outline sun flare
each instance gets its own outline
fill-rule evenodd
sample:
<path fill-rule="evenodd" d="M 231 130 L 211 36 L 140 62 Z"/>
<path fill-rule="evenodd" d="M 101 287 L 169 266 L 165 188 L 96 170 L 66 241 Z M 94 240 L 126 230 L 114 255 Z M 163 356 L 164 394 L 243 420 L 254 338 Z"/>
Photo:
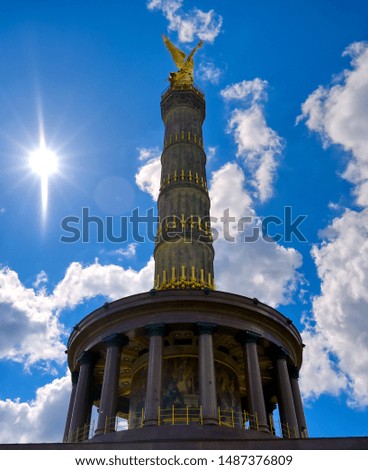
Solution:
<path fill-rule="evenodd" d="M 58 159 L 56 153 L 50 149 L 44 146 L 40 146 L 39 148 L 35 150 L 30 153 L 29 163 L 31 170 L 39 176 L 41 180 L 41 197 L 42 211 L 44 217 L 46 214 L 48 202 L 48 181 L 50 176 L 58 171 Z"/>

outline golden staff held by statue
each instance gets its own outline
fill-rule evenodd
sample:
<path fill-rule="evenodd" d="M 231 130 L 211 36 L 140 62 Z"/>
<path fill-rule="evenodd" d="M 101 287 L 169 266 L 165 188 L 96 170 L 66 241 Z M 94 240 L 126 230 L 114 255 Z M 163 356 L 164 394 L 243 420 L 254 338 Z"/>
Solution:
<path fill-rule="evenodd" d="M 188 56 L 174 45 L 172 43 L 166 35 L 162 35 L 165 44 L 171 54 L 176 66 L 179 70 L 176 72 L 171 72 L 169 78 L 172 87 L 176 87 L 189 86 L 193 85 L 194 77 L 193 72 L 194 68 L 194 64 L 193 57 L 196 51 L 203 45 L 203 41 L 200 41 L 196 47 L 192 51 Z"/>

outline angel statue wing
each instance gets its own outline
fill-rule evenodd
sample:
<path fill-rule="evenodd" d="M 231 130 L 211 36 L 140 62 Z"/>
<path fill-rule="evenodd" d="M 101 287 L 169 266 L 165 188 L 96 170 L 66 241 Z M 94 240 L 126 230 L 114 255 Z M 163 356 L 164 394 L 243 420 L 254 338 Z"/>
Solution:
<path fill-rule="evenodd" d="M 162 34 L 163 40 L 171 55 L 178 69 L 178 72 L 171 72 L 169 78 L 168 78 L 170 82 L 172 87 L 189 87 L 193 86 L 194 74 L 193 75 L 194 64 L 193 57 L 198 48 L 202 47 L 203 43 L 201 40 L 188 56 L 182 51 L 172 44 L 172 42 L 164 35 Z"/>
<path fill-rule="evenodd" d="M 163 40 L 164 42 L 169 51 L 170 52 L 174 62 L 179 70 L 183 68 L 185 64 L 185 62 L 186 54 L 175 46 L 172 43 L 167 36 L 163 35 L 162 34 Z"/>

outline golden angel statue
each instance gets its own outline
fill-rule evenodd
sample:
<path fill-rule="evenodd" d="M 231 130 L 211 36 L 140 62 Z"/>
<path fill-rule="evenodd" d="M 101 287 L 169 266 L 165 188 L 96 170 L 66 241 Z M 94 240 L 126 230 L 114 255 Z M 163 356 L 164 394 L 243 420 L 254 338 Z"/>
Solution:
<path fill-rule="evenodd" d="M 171 55 L 175 63 L 179 70 L 176 72 L 171 72 L 169 79 L 170 82 L 173 87 L 177 86 L 178 87 L 184 86 L 193 85 L 194 77 L 193 73 L 194 65 L 193 57 L 196 51 L 203 45 L 203 41 L 200 41 L 196 47 L 192 51 L 188 56 L 174 45 L 172 43 L 169 38 L 162 34 L 163 40 Z"/>

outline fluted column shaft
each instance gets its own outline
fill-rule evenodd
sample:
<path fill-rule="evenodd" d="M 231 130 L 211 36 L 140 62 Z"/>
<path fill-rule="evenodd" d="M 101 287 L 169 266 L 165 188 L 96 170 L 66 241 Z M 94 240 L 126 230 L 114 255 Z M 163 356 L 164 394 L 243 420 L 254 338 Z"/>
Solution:
<path fill-rule="evenodd" d="M 210 323 L 198 323 L 197 325 L 199 336 L 199 388 L 200 404 L 202 408 L 203 424 L 218 424 L 218 411 L 217 406 L 216 383 L 213 344 L 213 334 L 216 329 L 217 325 Z"/>
<path fill-rule="evenodd" d="M 82 440 L 83 426 L 87 424 L 89 419 L 91 402 L 90 397 L 90 390 L 92 382 L 92 378 L 95 361 L 95 354 L 89 351 L 86 351 L 79 357 L 78 362 L 80 365 L 79 375 L 76 389 L 75 398 L 72 417 L 71 421 L 70 430 L 73 435 L 78 431 L 78 436 L 76 436 L 76 440 L 78 441 Z"/>
<path fill-rule="evenodd" d="M 299 372 L 295 367 L 291 369 L 290 374 L 291 385 L 294 403 L 298 424 L 300 435 L 303 439 L 308 437 L 308 431 L 304 411 L 302 399 L 299 384 Z"/>
<path fill-rule="evenodd" d="M 269 432 L 269 427 L 267 421 L 267 417 L 263 390 L 258 355 L 257 344 L 262 335 L 249 331 L 246 331 L 242 336 L 243 349 L 244 353 L 244 359 L 245 373 L 249 408 L 250 414 L 257 418 L 253 419 L 252 427 L 264 431 Z"/>
<path fill-rule="evenodd" d="M 276 362 L 279 395 L 278 399 L 281 422 L 283 426 L 283 433 L 284 437 L 299 437 L 298 424 L 294 403 L 287 363 L 287 352 L 280 349 Z"/>
<path fill-rule="evenodd" d="M 146 325 L 146 332 L 150 339 L 149 346 L 149 352 L 147 378 L 146 396 L 144 412 L 144 425 L 146 426 L 158 424 L 160 417 L 158 414 L 159 407 L 161 406 L 162 394 L 162 379 L 163 357 L 163 341 L 166 329 L 165 324 L 159 323 L 161 324 Z"/>
<path fill-rule="evenodd" d="M 119 334 L 115 334 L 108 337 L 103 340 L 106 346 L 106 358 L 101 395 L 98 420 L 96 434 L 101 434 L 107 432 L 113 432 L 115 428 L 114 418 L 116 417 L 118 394 L 118 388 L 120 372 L 120 364 L 122 347 L 128 343 L 128 338 Z"/>
<path fill-rule="evenodd" d="M 63 440 L 64 443 L 68 441 L 70 430 L 70 426 L 74 407 L 77 385 L 79 372 L 72 372 L 71 375 L 72 387 L 70 399 L 68 409 L 66 422 Z"/>

